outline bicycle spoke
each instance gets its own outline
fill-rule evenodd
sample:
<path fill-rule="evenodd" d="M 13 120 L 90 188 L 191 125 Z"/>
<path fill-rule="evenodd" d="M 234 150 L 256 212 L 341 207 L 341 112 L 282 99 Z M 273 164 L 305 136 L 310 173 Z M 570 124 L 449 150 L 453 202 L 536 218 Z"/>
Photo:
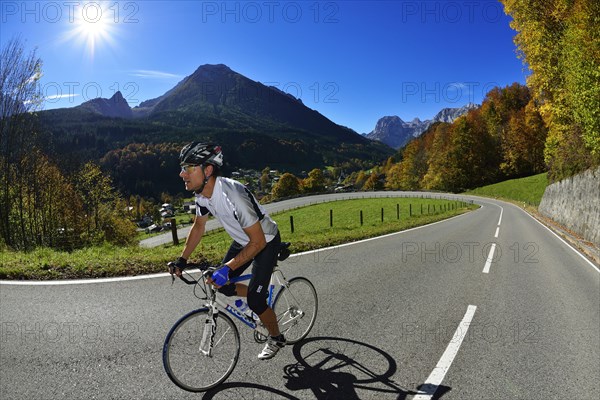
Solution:
<path fill-rule="evenodd" d="M 216 386 L 225 380 L 233 370 L 238 360 L 240 347 L 239 334 L 235 325 L 228 316 L 219 314 L 216 319 L 214 342 L 213 347 L 209 349 L 211 332 L 206 335 L 205 330 L 214 328 L 205 325 L 208 314 L 206 309 L 194 311 L 185 316 L 175 324 L 167 337 L 163 351 L 163 362 L 167 373 L 171 380 L 183 389 L 190 391 L 204 391 Z M 206 352 L 201 349 L 203 335 L 208 340 Z"/>
<path fill-rule="evenodd" d="M 318 306 L 316 292 L 313 285 L 306 278 L 294 278 L 280 291 L 274 303 L 273 308 L 276 314 L 281 331 L 283 332 L 288 342 L 294 343 L 302 339 L 308 334 L 314 323 Z"/>

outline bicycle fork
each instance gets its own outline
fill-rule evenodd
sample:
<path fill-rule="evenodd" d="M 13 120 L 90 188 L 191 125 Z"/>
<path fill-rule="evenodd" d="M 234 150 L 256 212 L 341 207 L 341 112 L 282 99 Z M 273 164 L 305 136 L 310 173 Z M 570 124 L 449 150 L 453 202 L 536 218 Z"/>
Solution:
<path fill-rule="evenodd" d="M 209 357 L 212 357 L 212 350 L 214 346 L 214 340 L 216 333 L 216 321 L 218 314 L 218 310 L 216 306 L 212 304 L 208 304 L 209 310 L 204 324 L 201 342 L 200 341 L 199 351 L 203 354 Z"/>

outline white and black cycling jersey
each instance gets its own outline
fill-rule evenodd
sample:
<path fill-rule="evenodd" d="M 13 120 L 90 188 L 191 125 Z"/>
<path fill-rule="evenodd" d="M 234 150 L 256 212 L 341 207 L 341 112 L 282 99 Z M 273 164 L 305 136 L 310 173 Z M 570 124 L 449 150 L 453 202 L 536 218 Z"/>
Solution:
<path fill-rule="evenodd" d="M 244 246 L 249 242 L 249 238 L 242 228 L 247 228 L 260 221 L 267 242 L 270 242 L 278 232 L 277 224 L 273 221 L 249 190 L 244 185 L 237 181 L 227 178 L 221 177 L 217 177 L 211 198 L 207 198 L 200 194 L 196 194 L 196 216 L 205 216 L 210 214 L 216 217 L 221 223 L 226 231 L 235 241 Z"/>

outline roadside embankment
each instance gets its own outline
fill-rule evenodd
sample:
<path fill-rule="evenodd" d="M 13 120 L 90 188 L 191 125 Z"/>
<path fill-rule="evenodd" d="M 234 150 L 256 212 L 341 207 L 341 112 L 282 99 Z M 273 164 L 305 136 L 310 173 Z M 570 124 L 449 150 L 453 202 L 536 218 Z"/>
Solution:
<path fill-rule="evenodd" d="M 585 240 L 600 248 L 600 166 L 586 171 L 582 173 L 547 186 L 538 209 L 540 214 L 555 221 L 569 230 L 579 235 Z"/>

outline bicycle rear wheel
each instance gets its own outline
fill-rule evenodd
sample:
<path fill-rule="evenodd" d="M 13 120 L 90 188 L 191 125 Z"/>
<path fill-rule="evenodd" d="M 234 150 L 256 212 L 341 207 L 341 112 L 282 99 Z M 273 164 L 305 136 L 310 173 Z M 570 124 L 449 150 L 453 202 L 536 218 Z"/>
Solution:
<path fill-rule="evenodd" d="M 273 309 L 277 317 L 280 330 L 285 336 L 287 343 L 293 344 L 305 338 L 313 327 L 316 318 L 318 307 L 317 293 L 313 285 L 308 279 L 301 277 L 297 277 L 291 279 L 278 293 L 273 304 Z"/>
<path fill-rule="evenodd" d="M 212 319 L 209 315 L 207 308 L 191 311 L 175 323 L 166 337 L 163 349 L 163 365 L 168 376 L 176 385 L 185 390 L 193 392 L 202 392 L 215 387 L 225 381 L 234 369 L 239 357 L 240 347 L 240 337 L 236 326 L 229 316 L 219 313 L 215 321 L 216 325 L 213 344 L 210 356 L 202 352 L 208 350 L 208 343 L 206 339 L 210 337 L 210 330 L 212 330 Z M 203 333 L 205 338 L 203 342 Z"/>

